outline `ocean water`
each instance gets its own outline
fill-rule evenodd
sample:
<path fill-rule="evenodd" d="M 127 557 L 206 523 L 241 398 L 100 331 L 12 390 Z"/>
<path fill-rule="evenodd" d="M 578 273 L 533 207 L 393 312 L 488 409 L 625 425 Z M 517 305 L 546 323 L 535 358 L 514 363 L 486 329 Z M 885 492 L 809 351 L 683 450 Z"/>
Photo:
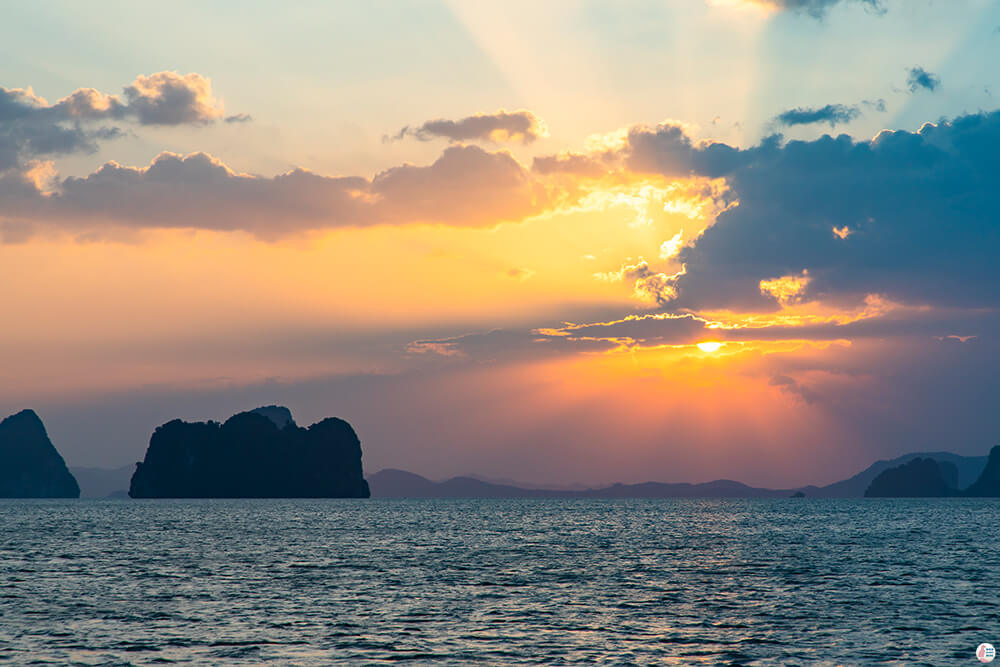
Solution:
<path fill-rule="evenodd" d="M 213 665 L 514 664 L 767 665 L 976 664 L 973 651 L 982 641 L 1000 645 L 1000 502 L 987 500 L 501 500 L 0 501 L 0 665 Z"/>

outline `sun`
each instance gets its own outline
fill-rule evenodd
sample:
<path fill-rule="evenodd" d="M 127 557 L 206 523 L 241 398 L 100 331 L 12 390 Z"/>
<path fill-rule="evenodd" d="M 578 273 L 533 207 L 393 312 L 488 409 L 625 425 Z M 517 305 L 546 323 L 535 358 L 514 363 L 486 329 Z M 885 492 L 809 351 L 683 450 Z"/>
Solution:
<path fill-rule="evenodd" d="M 701 350 L 705 352 L 714 352 L 720 349 L 724 344 L 720 342 L 711 341 L 705 342 L 697 343 L 697 347 Z"/>

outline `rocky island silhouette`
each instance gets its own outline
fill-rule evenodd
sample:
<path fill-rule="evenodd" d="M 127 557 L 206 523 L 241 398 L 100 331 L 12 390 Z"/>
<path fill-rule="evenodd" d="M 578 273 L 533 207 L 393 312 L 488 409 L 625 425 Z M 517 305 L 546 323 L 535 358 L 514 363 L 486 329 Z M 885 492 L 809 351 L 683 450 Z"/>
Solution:
<path fill-rule="evenodd" d="M 212 421 L 191 423 L 173 419 L 153 432 L 144 460 L 138 464 L 131 480 L 129 496 L 136 498 L 366 498 L 371 494 L 362 473 L 360 441 L 353 428 L 343 419 L 327 418 L 304 429 L 296 425 L 289 410 L 277 405 L 236 414 L 222 424 Z"/>
<path fill-rule="evenodd" d="M 954 464 L 929 458 L 915 458 L 904 464 L 884 471 L 874 480 L 865 493 L 865 497 L 948 497 L 958 495 L 958 470 Z"/>
<path fill-rule="evenodd" d="M 955 464 L 930 458 L 915 458 L 902 465 L 884 470 L 872 482 L 865 493 L 865 497 L 1000 497 L 1000 446 L 995 446 L 991 450 L 986 463 L 977 480 L 962 491 L 958 486 L 959 474 Z"/>
<path fill-rule="evenodd" d="M 588 498 L 679 497 L 845 498 L 854 497 L 1000 497 L 1000 446 L 993 447 L 988 456 L 962 456 L 947 452 L 908 454 L 889 461 L 878 461 L 852 477 L 823 487 L 810 486 L 787 489 L 756 488 L 729 479 L 700 483 L 666 483 L 616 484 L 605 487 L 551 488 L 521 486 L 511 482 L 502 483 L 470 475 L 437 482 L 407 471 L 386 469 L 371 475 L 371 488 L 363 473 L 360 440 L 350 424 L 339 418 L 327 418 L 307 428 L 298 427 L 287 407 L 270 405 L 234 415 L 224 423 L 171 421 L 155 429 L 143 462 L 117 470 L 82 468 L 69 469 L 53 445 L 39 416 L 30 408 L 0 421 L 0 498 L 73 498 L 84 497 L 182 498 L 409 497 Z"/>
<path fill-rule="evenodd" d="M 81 495 L 77 481 L 68 469 L 62 457 L 52 443 L 41 420 L 33 410 L 27 409 L 10 416 L 0 422 L 0 498 L 76 498 Z"/>

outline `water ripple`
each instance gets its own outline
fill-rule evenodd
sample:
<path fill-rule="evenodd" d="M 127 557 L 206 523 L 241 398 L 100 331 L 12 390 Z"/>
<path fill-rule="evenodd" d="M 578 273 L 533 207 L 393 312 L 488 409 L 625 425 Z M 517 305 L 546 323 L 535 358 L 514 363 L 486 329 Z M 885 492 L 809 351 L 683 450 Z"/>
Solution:
<path fill-rule="evenodd" d="M 1000 517 L 1000 504 L 986 500 L 476 500 L 0 501 L 0 664 L 74 665 L 233 664 L 329 665 L 368 664 L 701 664 L 708 665 L 939 664 L 970 660 L 978 643 L 1000 640 L 1000 550 L 984 539 Z"/>

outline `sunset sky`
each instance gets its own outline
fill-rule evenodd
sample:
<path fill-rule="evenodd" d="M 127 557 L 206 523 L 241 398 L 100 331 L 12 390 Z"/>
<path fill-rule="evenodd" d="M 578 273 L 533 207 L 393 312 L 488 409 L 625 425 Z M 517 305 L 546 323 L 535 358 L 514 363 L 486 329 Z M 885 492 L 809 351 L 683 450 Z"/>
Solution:
<path fill-rule="evenodd" d="M 69 465 L 117 467 L 141 460 L 153 428 L 171 418 L 218 419 L 264 404 L 287 404 L 301 425 L 332 415 L 350 420 L 361 437 L 366 471 L 400 467 L 435 479 L 465 473 L 537 483 L 737 480 L 786 487 L 834 482 L 880 459 L 920 450 L 982 455 L 1000 441 L 996 378 L 1000 372 L 1000 4 L 989 0 L 717 0 L 487 2 L 394 0 L 350 3 L 20 3 L 5 9 L 0 44 L 0 416 L 34 407 Z"/>

